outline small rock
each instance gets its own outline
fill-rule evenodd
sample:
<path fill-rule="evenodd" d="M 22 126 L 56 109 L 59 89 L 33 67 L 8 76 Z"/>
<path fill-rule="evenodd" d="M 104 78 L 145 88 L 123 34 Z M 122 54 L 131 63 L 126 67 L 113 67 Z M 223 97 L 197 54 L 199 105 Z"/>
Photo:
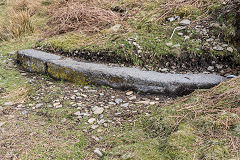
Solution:
<path fill-rule="evenodd" d="M 136 104 L 143 104 L 147 105 L 151 102 L 147 100 L 145 101 L 140 101 L 134 103 Z"/>
<path fill-rule="evenodd" d="M 181 46 L 180 44 L 177 44 L 172 47 L 177 48 Z"/>
<path fill-rule="evenodd" d="M 52 108 L 53 106 L 50 104 L 47 105 L 48 108 Z"/>
<path fill-rule="evenodd" d="M 159 71 L 163 72 L 167 72 L 169 70 L 166 68 L 160 68 Z"/>
<path fill-rule="evenodd" d="M 22 111 L 23 116 L 24 115 L 28 113 L 25 109 L 24 111 Z"/>
<path fill-rule="evenodd" d="M 157 103 L 153 102 L 148 103 L 151 105 L 155 105 Z"/>
<path fill-rule="evenodd" d="M 103 155 L 99 148 L 96 148 L 94 151 L 94 152 L 97 156 L 102 157 Z"/>
<path fill-rule="evenodd" d="M 67 120 L 68 119 L 64 118 L 60 121 L 63 123 L 67 121 Z"/>
<path fill-rule="evenodd" d="M 213 71 L 214 70 L 214 66 L 210 66 L 206 69 L 209 71 Z"/>
<path fill-rule="evenodd" d="M 128 96 L 129 96 L 133 94 L 133 91 L 130 91 L 125 94 Z"/>
<path fill-rule="evenodd" d="M 186 41 L 187 40 L 191 38 L 188 36 L 184 36 L 184 40 Z"/>
<path fill-rule="evenodd" d="M 183 36 L 184 34 L 181 32 L 177 33 L 179 36 Z"/>
<path fill-rule="evenodd" d="M 228 44 L 223 44 L 222 47 L 228 47 Z"/>
<path fill-rule="evenodd" d="M 128 107 L 129 105 L 129 103 L 126 103 L 119 105 L 124 108 Z"/>
<path fill-rule="evenodd" d="M 228 79 L 236 78 L 238 76 L 234 75 L 229 75 L 225 77 Z"/>
<path fill-rule="evenodd" d="M 96 123 L 101 124 L 105 123 L 105 121 L 106 120 L 102 119 Z"/>
<path fill-rule="evenodd" d="M 120 114 L 122 113 L 118 112 L 113 114 L 116 116 L 122 115 Z"/>
<path fill-rule="evenodd" d="M 186 26 L 190 25 L 191 21 L 187 19 L 182 20 L 179 24 L 181 26 Z"/>
<path fill-rule="evenodd" d="M 3 111 L 3 107 L 1 105 L 0 107 L 0 111 Z"/>
<path fill-rule="evenodd" d="M 102 114 L 104 112 L 104 108 L 96 106 L 92 108 L 93 113 L 96 114 Z"/>
<path fill-rule="evenodd" d="M 58 106 L 55 107 L 57 108 L 62 108 L 62 105 L 58 105 Z"/>
<path fill-rule="evenodd" d="M 122 103 L 124 101 L 121 99 L 115 99 L 115 103 L 118 104 Z"/>
<path fill-rule="evenodd" d="M 171 42 L 167 43 L 166 42 L 166 46 L 170 47 L 174 44 Z"/>
<path fill-rule="evenodd" d="M 35 107 L 36 109 L 42 107 L 43 105 L 43 103 L 38 103 L 40 104 L 36 104 Z"/>
<path fill-rule="evenodd" d="M 112 102 L 108 102 L 109 105 L 116 105 L 116 103 Z"/>
<path fill-rule="evenodd" d="M 216 64 L 216 68 L 218 69 L 222 69 L 223 67 L 223 65 Z"/>
<path fill-rule="evenodd" d="M 104 94 L 102 93 L 98 94 L 101 96 L 104 96 Z"/>
<path fill-rule="evenodd" d="M 214 46 L 213 49 L 217 51 L 223 51 L 224 50 L 223 47 L 218 45 L 219 46 Z"/>
<path fill-rule="evenodd" d="M 79 111 L 78 111 L 74 113 L 74 115 L 79 116 L 81 116 L 81 112 Z"/>
<path fill-rule="evenodd" d="M 232 53 L 234 51 L 232 47 L 227 47 L 227 51 L 231 52 Z"/>
<path fill-rule="evenodd" d="M 6 102 L 5 101 L 4 106 L 12 106 L 14 104 L 11 102 Z"/>
<path fill-rule="evenodd" d="M 0 122 L 0 127 L 4 125 L 6 122 Z"/>
<path fill-rule="evenodd" d="M 100 126 L 96 125 L 92 125 L 91 128 L 92 129 L 94 130 L 98 128 Z"/>
<path fill-rule="evenodd" d="M 136 99 L 136 96 L 131 96 L 133 97 L 129 97 L 129 101 L 130 99 L 131 101 Z"/>
<path fill-rule="evenodd" d="M 54 103 L 53 106 L 55 107 L 60 105 L 62 103 L 58 102 L 56 103 Z"/>
<path fill-rule="evenodd" d="M 113 26 L 109 29 L 112 31 L 116 32 L 121 28 L 121 24 L 117 24 Z"/>
<path fill-rule="evenodd" d="M 88 121 L 89 124 L 93 124 L 96 120 L 95 118 L 90 118 Z"/>
<path fill-rule="evenodd" d="M 92 136 L 92 140 L 93 139 L 98 142 L 99 141 L 101 140 L 97 137 L 96 136 Z"/>
<path fill-rule="evenodd" d="M 173 22 L 175 19 L 175 17 L 170 17 L 166 19 L 170 22 Z"/>

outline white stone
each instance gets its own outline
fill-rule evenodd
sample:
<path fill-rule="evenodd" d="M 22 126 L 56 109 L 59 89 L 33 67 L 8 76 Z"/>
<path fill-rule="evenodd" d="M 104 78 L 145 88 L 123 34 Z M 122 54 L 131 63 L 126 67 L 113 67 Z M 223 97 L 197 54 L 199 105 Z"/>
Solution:
<path fill-rule="evenodd" d="M 227 47 L 227 51 L 231 52 L 232 53 L 234 51 L 232 47 Z"/>
<path fill-rule="evenodd" d="M 181 26 L 186 26 L 190 25 L 191 21 L 187 19 L 182 20 L 179 24 Z"/>
<path fill-rule="evenodd" d="M 124 108 L 128 107 L 129 105 L 129 103 L 126 103 L 119 105 Z"/>
<path fill-rule="evenodd" d="M 170 47 L 174 44 L 171 42 L 167 43 L 166 42 L 166 46 Z"/>
<path fill-rule="evenodd" d="M 5 101 L 4 106 L 12 106 L 13 104 L 13 102 L 6 102 Z"/>
<path fill-rule="evenodd" d="M 214 70 L 214 66 L 210 66 L 206 69 L 209 71 L 210 71 Z"/>
<path fill-rule="evenodd" d="M 113 26 L 109 29 L 112 31 L 116 32 L 121 28 L 121 24 L 117 24 Z"/>
<path fill-rule="evenodd" d="M 98 128 L 100 126 L 96 125 L 92 125 L 91 128 L 92 129 L 94 130 Z"/>
<path fill-rule="evenodd" d="M 96 148 L 94 151 L 94 152 L 98 157 L 102 157 L 103 155 L 99 148 Z"/>
<path fill-rule="evenodd" d="M 115 99 L 115 103 L 118 104 L 122 103 L 124 101 L 121 99 Z"/>
<path fill-rule="evenodd" d="M 133 91 L 130 91 L 125 94 L 128 96 L 129 96 L 133 94 Z"/>
<path fill-rule="evenodd" d="M 104 108 L 96 106 L 92 108 L 93 113 L 96 114 L 102 114 L 104 112 Z"/>
<path fill-rule="evenodd" d="M 214 46 L 213 49 L 217 51 L 223 51 L 224 50 L 223 47 L 218 45 L 219 46 Z"/>
<path fill-rule="evenodd" d="M 88 121 L 89 124 L 93 124 L 96 120 L 95 118 L 90 118 Z"/>
<path fill-rule="evenodd" d="M 36 109 L 42 107 L 43 105 L 43 103 L 38 103 L 40 104 L 36 104 L 35 107 Z"/>
<path fill-rule="evenodd" d="M 82 112 L 78 111 L 74 113 L 74 115 L 79 116 L 82 114 L 80 113 Z"/>

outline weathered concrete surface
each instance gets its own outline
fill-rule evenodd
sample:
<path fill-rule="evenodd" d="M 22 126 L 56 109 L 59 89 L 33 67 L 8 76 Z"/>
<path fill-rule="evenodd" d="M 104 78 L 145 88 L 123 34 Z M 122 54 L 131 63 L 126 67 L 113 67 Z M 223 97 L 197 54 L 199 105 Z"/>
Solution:
<path fill-rule="evenodd" d="M 45 73 L 56 79 L 62 79 L 81 84 L 89 84 L 106 85 L 114 88 L 125 89 L 132 89 L 138 91 L 145 92 L 156 93 L 175 96 L 180 95 L 194 91 L 196 89 L 203 89 L 210 88 L 218 84 L 225 79 L 224 77 L 212 74 L 180 74 L 160 73 L 152 71 L 142 71 L 138 69 L 134 68 L 122 67 L 110 67 L 106 65 L 102 64 L 91 63 L 81 62 L 76 61 L 69 58 L 65 58 L 52 54 L 44 52 L 31 49 L 26 50 L 22 50 L 17 52 L 17 58 L 20 65 L 28 71 L 32 72 L 36 72 Z"/>

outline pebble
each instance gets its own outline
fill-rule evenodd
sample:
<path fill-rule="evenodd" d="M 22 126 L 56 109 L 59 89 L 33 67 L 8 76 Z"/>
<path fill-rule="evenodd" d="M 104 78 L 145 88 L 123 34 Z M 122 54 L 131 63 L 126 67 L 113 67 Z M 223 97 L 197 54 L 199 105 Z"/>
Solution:
<path fill-rule="evenodd" d="M 231 52 L 232 53 L 234 51 L 232 47 L 227 47 L 227 51 Z"/>
<path fill-rule="evenodd" d="M 0 111 L 3 111 L 3 107 L 1 105 L 0 107 Z"/>
<path fill-rule="evenodd" d="M 92 108 L 93 113 L 96 114 L 102 114 L 104 112 L 104 108 L 96 106 Z"/>
<path fill-rule="evenodd" d="M 62 108 L 62 105 L 58 105 L 58 106 L 55 107 L 57 108 Z"/>
<path fill-rule="evenodd" d="M 223 65 L 216 64 L 216 68 L 218 69 L 222 69 L 223 67 Z"/>
<path fill-rule="evenodd" d="M 159 70 L 162 72 L 167 72 L 169 70 L 167 68 L 163 68 Z"/>
<path fill-rule="evenodd" d="M 112 102 L 108 102 L 109 105 L 116 105 L 116 103 Z"/>
<path fill-rule="evenodd" d="M 0 127 L 4 125 L 6 122 L 0 122 Z"/>
<path fill-rule="evenodd" d="M 183 36 L 184 34 L 181 32 L 178 33 L 179 36 Z"/>
<path fill-rule="evenodd" d="M 56 107 L 60 105 L 60 103 L 58 102 L 56 103 L 54 103 L 53 106 Z"/>
<path fill-rule="evenodd" d="M 99 148 L 96 148 L 94 151 L 94 152 L 97 156 L 102 157 L 103 155 Z"/>
<path fill-rule="evenodd" d="M 223 47 L 218 45 L 219 46 L 214 46 L 213 49 L 217 51 L 223 51 L 225 49 Z"/>
<path fill-rule="evenodd" d="M 48 108 L 52 108 L 53 106 L 50 104 L 47 105 Z"/>
<path fill-rule="evenodd" d="M 13 104 L 13 102 L 6 102 L 5 101 L 4 106 L 12 106 Z"/>
<path fill-rule="evenodd" d="M 128 107 L 129 105 L 129 103 L 126 103 L 119 105 L 124 108 Z"/>
<path fill-rule="evenodd" d="M 166 42 L 166 46 L 170 47 L 174 44 L 171 42 L 167 43 Z"/>
<path fill-rule="evenodd" d="M 214 70 L 214 66 L 210 66 L 206 69 L 209 71 L 213 71 Z"/>
<path fill-rule="evenodd" d="M 186 26 L 190 25 L 191 21 L 187 19 L 182 20 L 179 24 L 181 26 Z"/>
<path fill-rule="evenodd" d="M 43 105 L 43 103 L 38 103 L 40 104 L 36 104 L 35 107 L 36 109 L 42 107 Z"/>
<path fill-rule="evenodd" d="M 136 99 L 136 96 L 131 96 L 133 97 L 129 97 L 129 101 L 130 99 L 131 101 Z"/>
<path fill-rule="evenodd" d="M 81 112 L 79 111 L 78 111 L 74 113 L 74 115 L 79 116 L 81 116 Z"/>
<path fill-rule="evenodd" d="M 122 115 L 120 114 L 122 113 L 118 112 L 113 114 L 116 116 Z"/>
<path fill-rule="evenodd" d="M 101 140 L 97 137 L 96 136 L 92 136 L 92 140 L 93 139 L 98 142 L 99 141 Z"/>
<path fill-rule="evenodd" d="M 129 96 L 133 94 L 133 91 L 130 91 L 125 93 L 127 94 L 125 95 Z"/>
<path fill-rule="evenodd" d="M 24 111 L 22 111 L 23 116 L 24 115 L 28 113 L 25 109 Z"/>
<path fill-rule="evenodd" d="M 94 130 L 98 128 L 100 126 L 96 125 L 92 125 L 91 128 L 92 129 Z"/>
<path fill-rule="evenodd" d="M 177 48 L 181 46 L 180 44 L 177 44 L 172 47 Z"/>
<path fill-rule="evenodd" d="M 93 124 L 96 120 L 96 118 L 90 118 L 88 121 L 89 124 Z"/>
<path fill-rule="evenodd" d="M 68 119 L 64 118 L 60 121 L 63 123 L 67 121 L 67 120 Z"/>
<path fill-rule="evenodd" d="M 121 99 L 115 99 L 115 103 L 118 104 L 122 103 L 124 101 Z"/>
<path fill-rule="evenodd" d="M 111 31 L 116 32 L 120 29 L 122 25 L 121 24 L 117 24 L 113 26 L 110 28 Z"/>

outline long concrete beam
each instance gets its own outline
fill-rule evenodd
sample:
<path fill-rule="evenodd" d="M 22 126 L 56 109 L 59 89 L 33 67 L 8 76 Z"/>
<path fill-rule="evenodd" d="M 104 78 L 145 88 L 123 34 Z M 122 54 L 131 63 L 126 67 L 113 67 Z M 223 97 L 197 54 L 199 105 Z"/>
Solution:
<path fill-rule="evenodd" d="M 47 74 L 52 77 L 56 79 L 60 79 L 70 81 L 75 83 L 84 84 L 89 84 L 104 85 L 109 86 L 113 88 L 124 89 L 131 89 L 136 91 L 154 93 L 173 96 L 177 96 L 192 92 L 196 89 L 205 89 L 210 88 L 218 84 L 226 78 L 224 77 L 212 74 L 179 74 L 161 73 L 153 71 L 143 71 L 136 68 L 122 67 L 111 67 L 107 65 L 103 64 L 80 62 L 72 59 L 41 51 L 30 49 L 25 50 L 21 50 L 17 52 L 17 60 L 22 67 L 27 71 L 31 72 L 35 72 L 43 74 Z"/>

